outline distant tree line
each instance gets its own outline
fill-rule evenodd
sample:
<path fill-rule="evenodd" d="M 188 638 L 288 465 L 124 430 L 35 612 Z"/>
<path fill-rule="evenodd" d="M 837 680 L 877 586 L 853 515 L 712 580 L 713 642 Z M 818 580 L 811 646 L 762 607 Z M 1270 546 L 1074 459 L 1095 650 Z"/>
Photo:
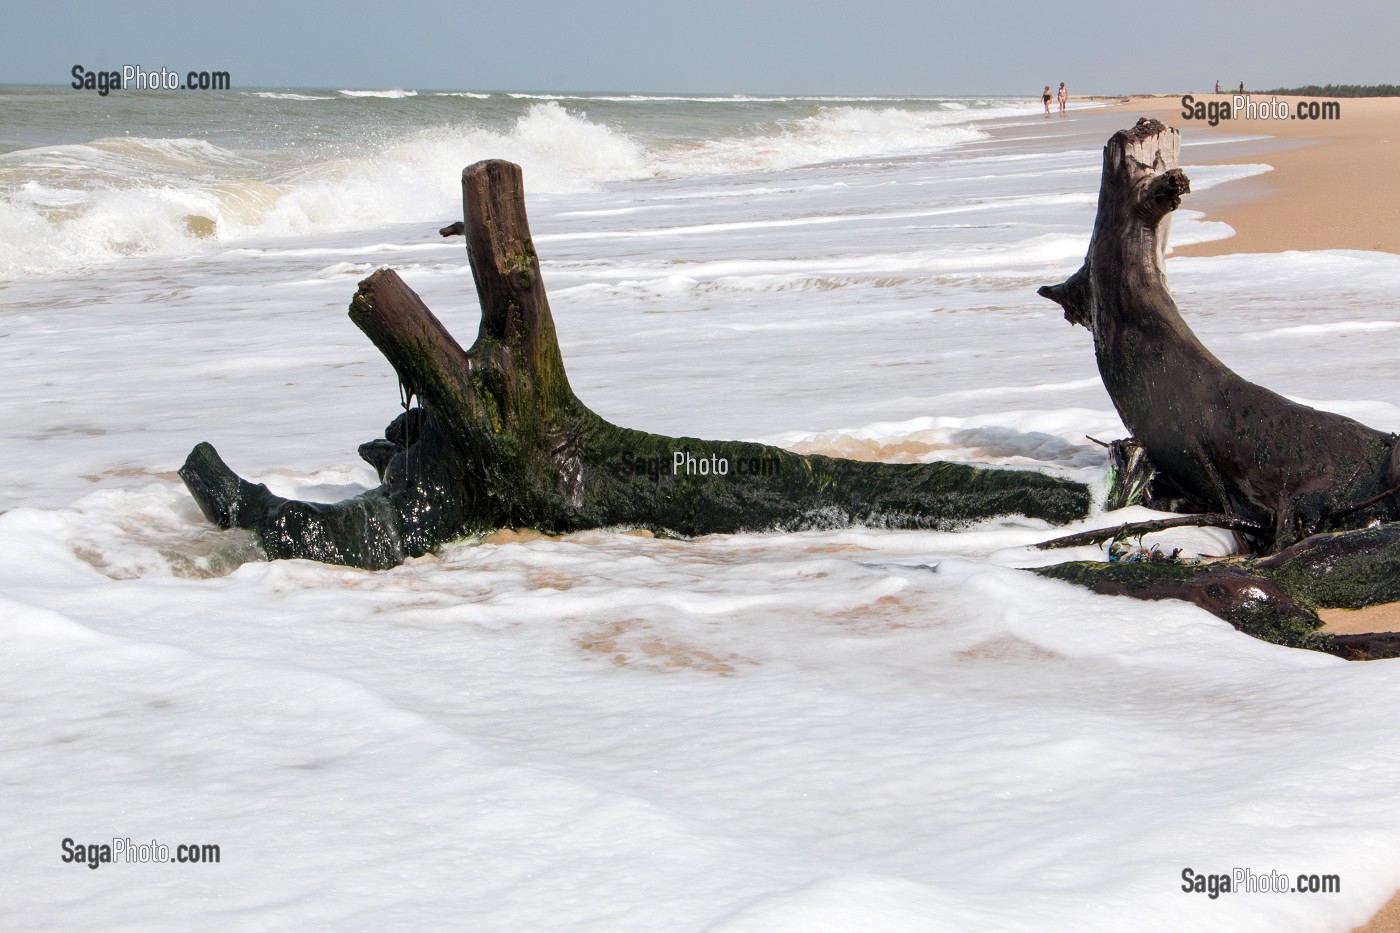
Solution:
<path fill-rule="evenodd" d="M 1358 85 L 1330 85 L 1323 86 L 1313 85 L 1291 88 L 1277 88 L 1254 93 L 1310 97 L 1349 98 L 1374 97 L 1391 97 L 1400 96 L 1400 86 L 1392 84 L 1362 86 Z"/>

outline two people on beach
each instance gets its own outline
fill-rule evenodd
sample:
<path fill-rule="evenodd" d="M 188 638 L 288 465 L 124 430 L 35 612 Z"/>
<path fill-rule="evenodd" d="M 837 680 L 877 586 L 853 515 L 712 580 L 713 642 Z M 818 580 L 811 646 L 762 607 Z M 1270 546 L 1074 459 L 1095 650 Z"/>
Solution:
<path fill-rule="evenodd" d="M 1065 113 L 1068 95 L 1065 83 L 1061 82 L 1057 93 L 1059 110 L 1061 114 Z M 1048 84 L 1044 89 L 1042 97 L 1046 116 L 1050 115 L 1050 104 L 1052 97 L 1050 86 Z"/>

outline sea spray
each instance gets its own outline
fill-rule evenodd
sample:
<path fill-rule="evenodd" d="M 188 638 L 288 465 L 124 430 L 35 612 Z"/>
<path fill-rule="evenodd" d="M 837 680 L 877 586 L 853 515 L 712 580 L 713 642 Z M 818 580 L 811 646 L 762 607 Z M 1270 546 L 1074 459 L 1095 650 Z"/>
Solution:
<path fill-rule="evenodd" d="M 209 138 L 154 135 L 171 123 L 157 108 L 129 134 L 15 149 L 0 156 L 0 279 L 39 275 L 136 255 L 173 255 L 212 244 L 265 236 L 321 235 L 399 222 L 439 223 L 460 213 L 458 178 L 461 168 L 482 158 L 503 158 L 522 164 L 532 195 L 576 193 L 627 180 L 778 171 L 800 165 L 902 151 L 934 150 L 981 137 L 968 120 L 1011 111 L 977 101 L 750 98 L 581 97 L 444 92 L 421 95 L 410 89 L 335 92 L 257 91 L 164 102 L 161 106 L 197 108 L 182 125 Z M 63 107 L 99 106 L 59 97 Z M 79 120 L 102 126 L 101 111 Z M 675 111 L 690 112 L 690 121 L 677 123 Z"/>

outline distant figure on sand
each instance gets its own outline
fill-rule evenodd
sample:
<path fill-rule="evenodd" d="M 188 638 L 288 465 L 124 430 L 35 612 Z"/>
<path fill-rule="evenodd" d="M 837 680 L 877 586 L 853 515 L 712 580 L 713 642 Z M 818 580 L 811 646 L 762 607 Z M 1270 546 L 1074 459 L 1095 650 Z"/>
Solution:
<path fill-rule="evenodd" d="M 1061 81 L 1058 91 L 1058 97 L 1059 113 L 1065 114 L 1068 95 L 1065 83 Z"/>
<path fill-rule="evenodd" d="M 1050 86 L 1046 85 L 1042 94 L 1045 113 L 1048 117 L 1050 113 L 1050 104 L 1052 97 Z"/>
<path fill-rule="evenodd" d="M 1217 95 L 1221 93 L 1219 80 L 1217 79 L 1215 83 L 1215 92 Z"/>
<path fill-rule="evenodd" d="M 1243 94 L 1245 89 L 1244 81 L 1240 81 L 1238 93 Z"/>

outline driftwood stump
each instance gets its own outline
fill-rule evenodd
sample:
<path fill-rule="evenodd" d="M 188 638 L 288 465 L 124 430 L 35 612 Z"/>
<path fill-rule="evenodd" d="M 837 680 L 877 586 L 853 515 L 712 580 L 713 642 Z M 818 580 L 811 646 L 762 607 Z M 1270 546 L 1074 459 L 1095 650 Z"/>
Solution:
<path fill-rule="evenodd" d="M 362 446 L 361 453 L 380 473 L 380 488 L 331 506 L 283 499 L 234 475 L 207 442 L 195 447 L 180 473 L 207 518 L 220 526 L 252 529 L 271 558 L 301 557 L 382 570 L 460 537 L 503 527 L 533 527 L 550 533 L 620 525 L 676 535 L 861 526 L 948 529 L 1000 515 L 1020 514 L 1058 525 L 1087 515 L 1090 497 L 1084 485 L 1038 472 L 984 468 L 955 463 L 885 464 L 797 454 L 757 443 L 666 437 L 614 426 L 587 408 L 570 389 L 528 226 L 520 168 L 510 162 L 484 161 L 466 168 L 462 180 L 468 254 L 482 308 L 477 341 L 466 351 L 395 272 L 381 269 L 361 283 L 349 315 L 394 367 L 407 397 L 417 402 L 390 425 L 384 438 Z"/>
<path fill-rule="evenodd" d="M 1185 324 L 1167 287 L 1164 264 L 1170 217 L 1190 188 L 1187 177 L 1178 167 L 1180 132 L 1145 118 L 1132 128 L 1116 133 L 1105 147 L 1096 221 L 1084 266 L 1063 283 L 1038 290 L 1064 308 L 1066 318 L 1091 330 L 1102 380 L 1122 419 L 1168 488 L 1167 497 L 1181 500 L 1181 510 L 1226 513 L 1260 528 L 1254 539 L 1259 551 L 1277 551 L 1313 533 L 1363 527 L 1375 520 L 1390 521 L 1400 517 L 1400 468 L 1395 437 L 1345 417 L 1303 406 L 1242 378 L 1219 361 Z"/>
<path fill-rule="evenodd" d="M 1120 540 L 1179 524 L 1210 524 L 1232 529 L 1253 544 L 1255 559 L 1203 565 L 1164 560 L 1065 563 L 1036 571 L 1111 594 L 1188 600 L 1265 640 L 1359 658 L 1400 656 L 1400 636 L 1387 633 L 1340 636 L 1321 635 L 1317 608 L 1357 608 L 1400 599 L 1400 524 L 1400 468 L 1397 438 L 1340 415 L 1311 409 L 1245 380 L 1216 359 L 1184 322 L 1167 287 L 1164 264 L 1170 217 L 1190 188 L 1186 175 L 1178 167 L 1180 133 L 1154 120 L 1145 119 L 1113 136 L 1106 145 L 1095 226 L 1083 266 L 1065 282 L 1038 291 L 1063 306 L 1066 319 L 1090 329 L 1103 382 L 1132 438 L 1112 444 L 1113 507 L 1138 497 L 1155 507 L 1204 515 L 1070 536 L 1049 544 L 1070 547 L 1096 538 Z"/>

